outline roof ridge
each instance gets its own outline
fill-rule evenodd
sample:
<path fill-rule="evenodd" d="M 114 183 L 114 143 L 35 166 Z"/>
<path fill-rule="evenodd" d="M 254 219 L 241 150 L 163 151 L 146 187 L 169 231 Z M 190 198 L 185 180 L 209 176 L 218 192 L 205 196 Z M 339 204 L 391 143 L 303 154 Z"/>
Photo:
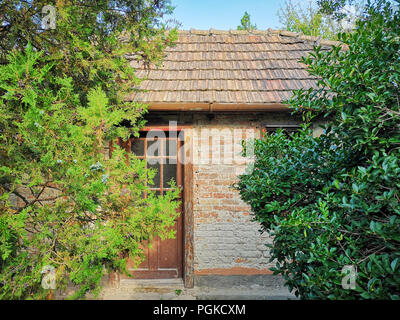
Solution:
<path fill-rule="evenodd" d="M 305 35 L 301 32 L 297 33 L 281 29 L 273 29 L 269 28 L 266 30 L 232 30 L 234 29 L 226 30 L 218 30 L 211 28 L 208 30 L 201 30 L 193 28 L 189 30 L 178 30 L 179 34 L 198 35 L 258 35 L 273 36 L 271 35 L 286 37 L 295 38 L 296 40 L 303 41 L 314 42 L 315 45 L 338 46 L 343 45 L 343 43 L 339 41 L 324 39 L 320 36 L 313 36 Z"/>

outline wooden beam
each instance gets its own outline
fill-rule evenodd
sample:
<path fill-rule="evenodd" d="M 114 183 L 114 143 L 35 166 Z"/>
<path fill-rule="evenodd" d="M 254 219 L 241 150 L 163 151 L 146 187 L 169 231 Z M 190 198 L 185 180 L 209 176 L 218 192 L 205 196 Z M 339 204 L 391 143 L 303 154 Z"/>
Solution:
<path fill-rule="evenodd" d="M 183 227 L 184 235 L 184 268 L 183 270 L 184 284 L 186 288 L 194 288 L 194 224 L 193 201 L 193 166 L 191 157 L 193 157 L 193 136 L 192 129 L 188 129 L 184 131 L 184 153 L 183 157 L 185 157 L 184 174 L 184 194 L 183 198 L 184 206 L 184 229 Z"/>
<path fill-rule="evenodd" d="M 149 111 L 180 111 L 203 112 L 212 112 L 235 111 L 286 111 L 290 111 L 287 105 L 279 103 L 271 104 L 242 104 L 220 103 L 149 103 Z"/>

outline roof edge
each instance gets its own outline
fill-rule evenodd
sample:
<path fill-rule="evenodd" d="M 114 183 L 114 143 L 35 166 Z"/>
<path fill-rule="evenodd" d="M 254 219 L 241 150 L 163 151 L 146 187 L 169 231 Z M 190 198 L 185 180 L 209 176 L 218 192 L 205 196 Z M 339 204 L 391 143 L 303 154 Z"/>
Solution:
<path fill-rule="evenodd" d="M 203 102 L 195 103 L 186 103 L 182 102 L 172 103 L 155 102 L 151 103 L 147 103 L 149 106 L 149 111 L 181 111 L 204 112 L 225 112 L 244 111 L 248 112 L 267 111 L 290 111 L 290 110 L 287 104 L 279 103 L 201 103 Z"/>
<path fill-rule="evenodd" d="M 254 35 L 277 36 L 288 37 L 293 38 L 300 41 L 307 41 L 316 43 L 316 45 L 337 46 L 343 46 L 343 42 L 324 39 L 321 37 L 304 35 L 303 33 L 298 33 L 285 30 L 273 29 L 270 28 L 266 30 L 232 30 L 234 29 L 226 30 L 218 30 L 211 28 L 208 30 L 200 30 L 196 29 L 184 30 L 178 30 L 179 34 L 196 35 Z"/>

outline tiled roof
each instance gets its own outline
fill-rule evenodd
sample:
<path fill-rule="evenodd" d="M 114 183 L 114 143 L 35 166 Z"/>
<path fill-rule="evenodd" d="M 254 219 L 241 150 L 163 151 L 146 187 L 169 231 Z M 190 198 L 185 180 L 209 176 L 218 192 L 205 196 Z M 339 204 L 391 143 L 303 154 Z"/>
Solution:
<path fill-rule="evenodd" d="M 179 31 L 178 39 L 175 47 L 166 48 L 166 55 L 162 67 L 146 67 L 134 60 L 130 63 L 137 71 L 137 76 L 145 79 L 140 86 L 145 92 L 136 92 L 130 97 L 136 101 L 148 103 L 216 103 L 239 104 L 272 104 L 279 103 L 291 97 L 292 90 L 317 86 L 315 78 L 309 75 L 303 64 L 299 63 L 300 57 L 305 56 L 312 50 L 314 46 L 319 44 L 325 49 L 340 43 L 280 30 L 256 31 L 220 31 L 211 29 L 207 31 L 198 30 L 184 31 Z"/>

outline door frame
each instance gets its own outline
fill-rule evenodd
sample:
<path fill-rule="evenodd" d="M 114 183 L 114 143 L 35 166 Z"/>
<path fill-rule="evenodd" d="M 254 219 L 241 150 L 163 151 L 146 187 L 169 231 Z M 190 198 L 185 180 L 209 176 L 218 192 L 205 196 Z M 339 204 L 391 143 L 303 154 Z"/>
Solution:
<path fill-rule="evenodd" d="M 185 125 L 173 127 L 169 127 L 168 125 L 148 125 L 140 129 L 140 131 L 160 130 L 161 131 L 174 131 L 183 132 L 183 137 L 184 141 L 183 145 L 184 149 L 183 178 L 183 189 L 182 206 L 183 224 L 182 228 L 183 238 L 183 280 L 185 288 L 194 288 L 194 227 L 193 204 L 193 125 Z M 117 272 L 110 272 L 108 281 L 110 286 L 118 288 L 120 283 L 120 274 Z M 111 157 L 112 151 L 112 142 L 110 142 L 109 151 Z"/>
<path fill-rule="evenodd" d="M 187 288 L 194 288 L 194 227 L 193 204 L 193 125 L 179 125 L 175 127 L 171 127 L 167 125 L 148 125 L 140 130 L 143 131 L 157 130 L 164 131 L 174 131 L 183 132 L 184 161 L 183 166 L 183 186 L 184 190 L 182 199 L 183 203 L 182 207 L 183 221 L 183 276 L 184 286 Z"/>

